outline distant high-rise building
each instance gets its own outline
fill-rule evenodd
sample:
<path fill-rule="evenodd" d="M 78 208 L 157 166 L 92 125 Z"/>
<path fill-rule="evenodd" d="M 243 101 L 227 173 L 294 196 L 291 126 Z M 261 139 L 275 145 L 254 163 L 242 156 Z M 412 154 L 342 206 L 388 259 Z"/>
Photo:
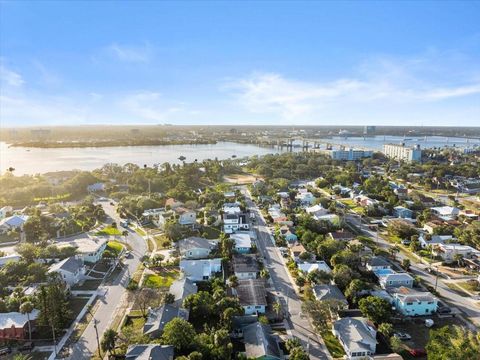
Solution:
<path fill-rule="evenodd" d="M 421 162 L 422 151 L 419 144 L 414 147 L 408 147 L 403 144 L 384 144 L 384 154 L 388 157 L 401 161 L 409 162 L 416 161 Z"/>
<path fill-rule="evenodd" d="M 372 157 L 373 153 L 373 151 L 367 151 L 359 149 L 355 149 L 351 148 L 347 149 L 341 148 L 343 149 L 335 150 L 329 150 L 328 153 L 330 154 L 331 158 L 336 160 L 353 161 L 361 160 L 362 159 Z"/>
<path fill-rule="evenodd" d="M 366 135 L 374 135 L 376 131 L 376 126 L 364 126 L 364 129 L 363 134 Z"/>

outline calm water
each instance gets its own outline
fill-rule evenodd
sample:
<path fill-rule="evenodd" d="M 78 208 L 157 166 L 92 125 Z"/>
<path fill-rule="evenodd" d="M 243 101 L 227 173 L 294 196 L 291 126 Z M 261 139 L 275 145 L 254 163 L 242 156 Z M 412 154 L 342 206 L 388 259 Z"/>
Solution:
<path fill-rule="evenodd" d="M 160 146 L 115 147 L 93 148 L 53 148 L 49 149 L 10 147 L 4 142 L 0 142 L 0 173 L 4 172 L 8 167 L 14 167 L 16 175 L 43 173 L 53 171 L 78 169 L 83 170 L 92 170 L 100 167 L 107 163 L 114 163 L 123 164 L 131 162 L 140 166 L 166 162 L 179 163 L 178 157 L 182 155 L 186 157 L 186 162 L 201 161 L 205 159 L 226 159 L 235 154 L 238 158 L 256 155 L 263 155 L 280 151 L 279 149 L 259 147 L 255 145 L 249 145 L 225 142 L 209 145 L 182 145 Z M 377 136 L 373 137 L 351 137 L 347 138 L 337 137 L 322 140 L 322 145 L 328 142 L 337 145 L 342 144 L 348 146 L 365 148 L 380 151 L 385 143 L 399 143 L 404 142 L 410 146 L 420 144 L 422 148 L 449 146 L 465 147 L 480 146 L 480 139 L 472 139 L 436 137 L 415 137 L 407 138 L 391 136 Z"/>
<path fill-rule="evenodd" d="M 235 155 L 239 158 L 256 155 L 262 155 L 280 151 L 272 148 L 264 148 L 253 145 L 247 145 L 228 142 L 221 142 L 209 145 L 181 145 L 159 146 L 111 147 L 87 148 L 52 148 L 46 149 L 34 148 L 10 147 L 5 143 L 0 141 L 0 172 L 4 172 L 9 167 L 15 167 L 15 175 L 44 173 L 54 171 L 78 169 L 83 170 L 91 170 L 102 167 L 106 163 L 116 163 L 120 164 L 133 163 L 143 166 L 145 164 L 151 166 L 157 163 L 180 163 L 179 156 L 186 156 L 186 162 L 192 162 L 196 159 L 199 161 L 216 158 L 220 160 L 230 158 Z"/>

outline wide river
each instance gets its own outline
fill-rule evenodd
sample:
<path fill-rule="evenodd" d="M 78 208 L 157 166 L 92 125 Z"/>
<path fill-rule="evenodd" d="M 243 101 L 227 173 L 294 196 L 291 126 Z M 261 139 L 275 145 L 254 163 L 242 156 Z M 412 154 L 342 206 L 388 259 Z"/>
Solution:
<path fill-rule="evenodd" d="M 219 142 L 215 144 L 203 145 L 177 145 L 155 146 L 94 147 L 84 148 L 37 148 L 9 147 L 5 142 L 0 142 L 0 173 L 4 173 L 9 166 L 15 168 L 15 175 L 44 173 L 54 171 L 78 169 L 83 170 L 91 170 L 102 167 L 105 163 L 116 163 L 120 164 L 131 163 L 150 166 L 167 162 L 174 163 L 182 163 L 178 158 L 182 156 L 186 157 L 186 162 L 199 161 L 218 158 L 220 160 L 230 158 L 234 155 L 239 158 L 256 155 L 262 155 L 281 151 L 271 148 L 265 148 L 254 145 L 225 142 Z"/>
<path fill-rule="evenodd" d="M 282 150 L 276 148 L 260 147 L 255 145 L 224 142 L 208 145 L 179 145 L 157 146 L 71 148 L 50 148 L 46 149 L 38 148 L 9 147 L 6 143 L 0 141 L 0 173 L 4 173 L 8 167 L 14 167 L 16 175 L 42 173 L 54 171 L 78 169 L 83 170 L 92 170 L 100 167 L 107 163 L 116 163 L 121 164 L 134 163 L 140 166 L 146 165 L 151 166 L 158 163 L 180 163 L 178 157 L 185 156 L 187 162 L 199 161 L 216 158 L 220 160 L 230 158 L 234 155 L 238 158 L 249 156 L 281 152 Z M 381 150 L 384 143 L 397 143 L 404 142 L 409 146 L 420 144 L 422 148 L 449 146 L 465 147 L 480 146 L 480 139 L 472 139 L 436 137 L 421 138 L 417 137 L 409 138 L 390 136 L 357 137 L 322 139 L 322 148 L 327 143 L 377 150 Z"/>

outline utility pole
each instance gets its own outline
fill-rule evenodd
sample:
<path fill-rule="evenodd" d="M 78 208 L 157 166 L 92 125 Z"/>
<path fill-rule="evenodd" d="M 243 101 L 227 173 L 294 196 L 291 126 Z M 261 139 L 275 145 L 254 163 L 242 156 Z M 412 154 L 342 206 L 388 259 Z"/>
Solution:
<path fill-rule="evenodd" d="M 438 267 L 436 269 L 436 274 L 435 285 L 435 289 L 434 287 L 435 292 L 437 291 L 438 277 L 439 276 Z"/>
<path fill-rule="evenodd" d="M 94 328 L 96 333 L 96 337 L 98 349 L 99 357 L 102 358 L 101 349 L 99 338 L 98 330 L 97 325 L 97 321 L 94 316 L 93 318 L 94 324 Z"/>

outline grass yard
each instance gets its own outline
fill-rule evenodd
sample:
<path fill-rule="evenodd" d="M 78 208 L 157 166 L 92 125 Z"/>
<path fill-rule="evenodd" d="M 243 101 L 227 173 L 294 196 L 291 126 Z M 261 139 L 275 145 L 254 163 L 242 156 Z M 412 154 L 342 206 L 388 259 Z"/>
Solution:
<path fill-rule="evenodd" d="M 117 241 L 108 241 L 107 244 L 106 250 L 108 250 L 116 254 L 118 254 L 123 250 L 124 246 L 124 245 Z"/>
<path fill-rule="evenodd" d="M 85 280 L 85 282 L 81 285 L 77 285 L 73 287 L 72 288 L 73 291 L 77 290 L 78 291 L 91 291 L 96 290 L 101 283 L 102 281 L 102 279 L 97 279 L 95 280 Z"/>
<path fill-rule="evenodd" d="M 152 237 L 155 242 L 157 247 L 157 250 L 168 249 L 171 247 L 171 241 L 164 235 L 157 235 Z"/>
<path fill-rule="evenodd" d="M 178 276 L 179 272 L 176 268 L 175 270 L 165 270 L 155 274 L 149 274 L 145 275 L 144 286 L 150 288 L 154 288 L 169 287 Z"/>
<path fill-rule="evenodd" d="M 220 237 L 221 231 L 211 226 L 205 226 L 203 230 L 202 236 L 205 235 L 205 238 L 210 239 L 217 239 Z"/>
<path fill-rule="evenodd" d="M 117 228 L 111 227 L 112 226 L 108 226 L 104 228 L 96 233 L 96 235 L 101 236 L 111 236 L 122 235 L 122 231 Z"/>
<path fill-rule="evenodd" d="M 333 334 L 332 332 L 327 330 L 328 331 L 322 331 L 321 334 L 326 346 L 331 354 L 334 358 L 342 358 L 345 354 L 344 350 L 339 341 Z"/>
<path fill-rule="evenodd" d="M 458 282 L 457 285 L 466 290 L 473 293 L 477 293 L 480 291 L 480 287 L 478 282 L 476 281 L 467 281 L 463 282 Z"/>
<path fill-rule="evenodd" d="M 0 234 L 0 244 L 2 243 L 6 243 L 18 241 L 19 239 L 19 237 L 13 237 L 7 234 Z"/>
<path fill-rule="evenodd" d="M 88 298 L 73 297 L 69 299 L 68 304 L 68 308 L 69 308 L 71 312 L 70 319 L 74 320 L 75 319 L 86 304 L 88 302 Z"/>
<path fill-rule="evenodd" d="M 138 227 L 136 227 L 135 226 L 134 231 L 141 236 L 145 236 L 146 234 L 146 232 L 142 229 Z"/>

